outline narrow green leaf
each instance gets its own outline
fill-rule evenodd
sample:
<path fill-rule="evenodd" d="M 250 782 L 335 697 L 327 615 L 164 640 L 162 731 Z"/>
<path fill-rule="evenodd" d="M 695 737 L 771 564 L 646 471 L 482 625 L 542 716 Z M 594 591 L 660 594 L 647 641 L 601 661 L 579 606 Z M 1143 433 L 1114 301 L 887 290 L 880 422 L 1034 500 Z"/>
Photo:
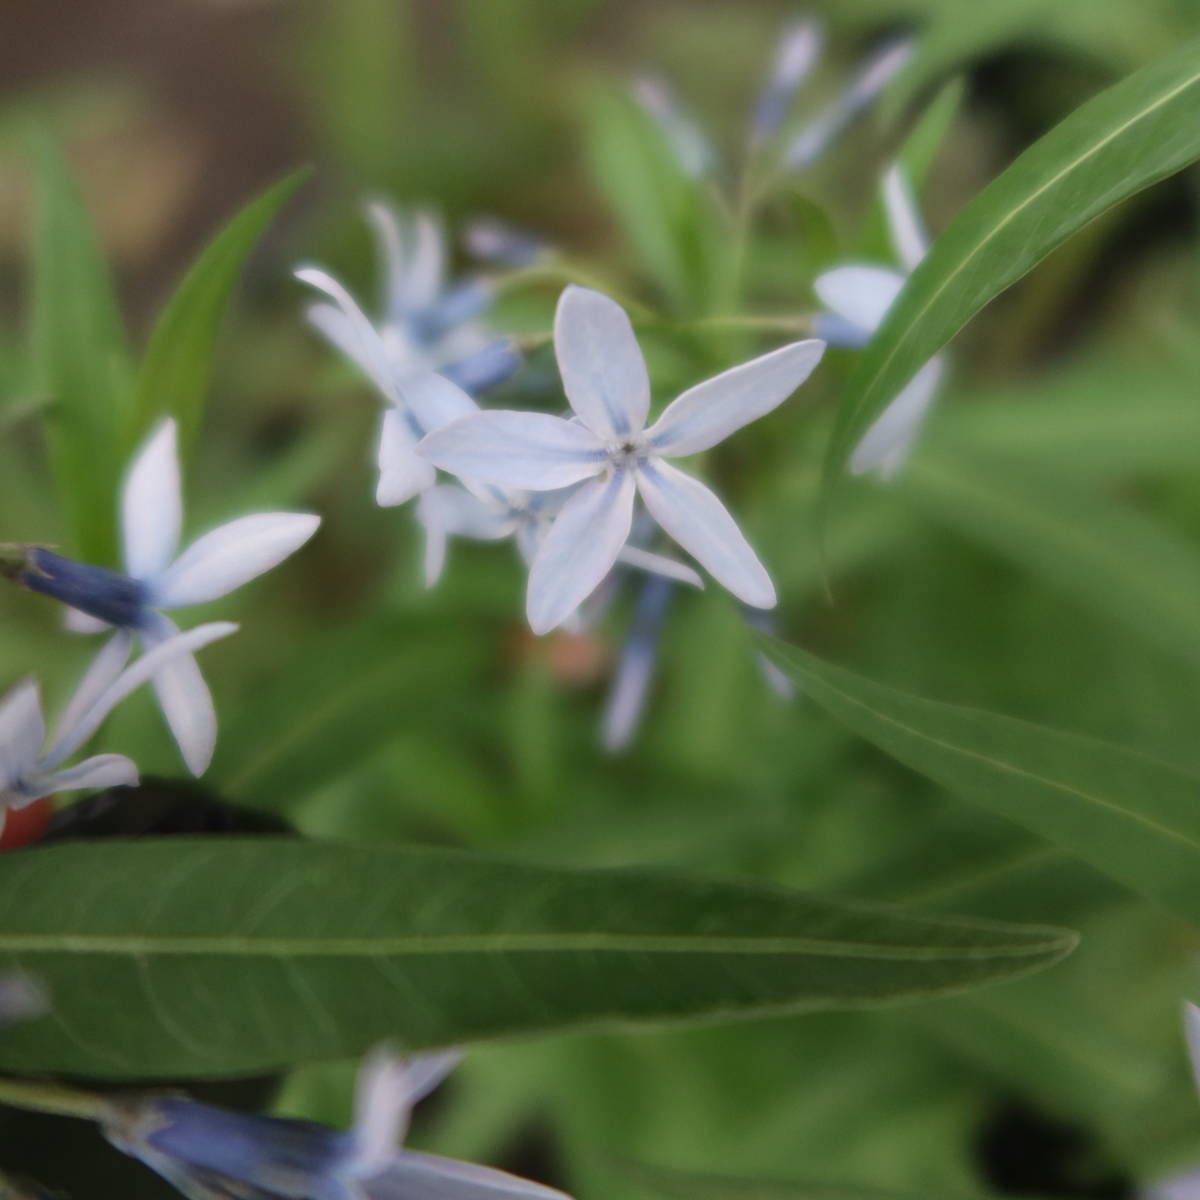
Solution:
<path fill-rule="evenodd" d="M 49 1017 L 11 1028 L 0 1041 L 0 1068 L 121 1077 L 243 1074 L 298 1062 L 355 1055 L 384 1037 L 415 1047 L 570 1028 L 880 1005 L 963 989 L 1047 967 L 1074 948 L 1075 936 L 1063 929 L 911 915 L 776 889 L 637 870 L 567 871 L 503 863 L 446 852 L 255 838 L 90 843 L 5 855 L 0 862 L 0 955 L 44 981 L 54 1002 Z"/>
<path fill-rule="evenodd" d="M 1192 41 L 1089 100 L 1025 152 L 962 211 L 939 238 L 911 278 L 859 362 L 840 403 L 826 464 L 826 492 L 832 487 L 858 438 L 926 361 L 952 338 L 982 307 L 1035 266 L 1048 253 L 1113 205 L 1200 158 L 1200 124 L 1194 118 L 1200 95 L 1200 41 Z"/>
<path fill-rule="evenodd" d="M 128 403 L 130 370 L 116 295 L 85 206 L 60 152 L 48 138 L 39 138 L 33 143 L 38 172 L 39 198 L 33 258 L 31 333 L 32 387 L 47 400 L 46 426 L 57 493 L 66 512 L 77 551 L 89 560 L 111 562 L 115 553 L 115 496 L 121 467 L 119 437 Z"/>
<path fill-rule="evenodd" d="M 1079 488 L 1049 470 L 1032 470 L 1020 460 L 961 452 L 921 453 L 906 472 L 902 492 L 932 518 L 992 548 L 1106 618 L 1200 669 L 1200 556 L 1192 545 L 1131 508 Z"/>
<path fill-rule="evenodd" d="M 276 215 L 309 172 L 302 168 L 274 184 L 241 210 L 207 245 L 177 287 L 155 324 L 137 375 L 134 406 L 126 441 L 127 448 L 138 442 L 158 416 L 171 415 L 178 418 L 184 450 L 194 441 L 203 410 L 220 323 L 248 256 Z"/>
<path fill-rule="evenodd" d="M 1123 747 L 1057 731 L 1012 718 L 916 697 L 861 677 L 773 639 L 760 638 L 765 651 L 805 692 L 843 723 L 902 762 L 953 791 L 1061 845 L 1105 873 L 1192 920 L 1200 922 L 1200 778 Z"/>

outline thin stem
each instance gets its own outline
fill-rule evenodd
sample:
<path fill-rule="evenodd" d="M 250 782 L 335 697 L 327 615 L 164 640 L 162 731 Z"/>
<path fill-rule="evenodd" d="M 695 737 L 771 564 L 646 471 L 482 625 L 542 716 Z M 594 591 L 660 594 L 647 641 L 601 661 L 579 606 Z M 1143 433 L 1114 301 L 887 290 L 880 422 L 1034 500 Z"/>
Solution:
<path fill-rule="evenodd" d="M 43 1083 L 0 1078 L 0 1104 L 26 1110 L 102 1122 L 108 1115 L 110 1110 L 109 1102 L 105 1097 L 95 1094 Z"/>

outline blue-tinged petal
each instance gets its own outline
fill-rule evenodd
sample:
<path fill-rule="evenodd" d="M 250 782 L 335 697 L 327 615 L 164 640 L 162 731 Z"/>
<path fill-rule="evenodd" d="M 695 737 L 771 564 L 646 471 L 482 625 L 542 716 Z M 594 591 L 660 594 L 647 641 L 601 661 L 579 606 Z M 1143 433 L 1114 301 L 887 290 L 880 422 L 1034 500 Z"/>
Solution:
<path fill-rule="evenodd" d="M 627 314 L 617 302 L 592 289 L 570 284 L 561 295 L 555 312 L 554 341 L 557 360 L 568 402 L 581 421 L 599 437 L 609 442 L 635 436 L 643 430 L 649 408 L 650 388 L 647 369 Z"/>
<path fill-rule="evenodd" d="M 427 434 L 478 411 L 478 405 L 461 386 L 443 375 L 425 369 L 408 374 L 400 384 L 400 393 L 421 432 Z"/>
<path fill-rule="evenodd" d="M 411 245 L 403 287 L 408 313 L 423 312 L 435 303 L 444 285 L 446 248 L 444 231 L 439 217 L 430 210 L 420 210 L 413 216 L 411 226 Z"/>
<path fill-rule="evenodd" d="M 527 598 L 527 617 L 534 634 L 544 635 L 564 622 L 607 576 L 626 541 L 631 528 L 635 487 L 631 471 L 619 470 L 584 484 L 563 506 L 537 550 L 530 571 Z"/>
<path fill-rule="evenodd" d="M 565 1200 L 565 1194 L 555 1189 L 491 1168 L 423 1153 L 404 1151 L 396 1155 L 390 1166 L 376 1178 L 365 1181 L 362 1186 L 368 1200 L 522 1200 Z"/>
<path fill-rule="evenodd" d="M 859 328 L 874 334 L 906 282 L 906 276 L 894 270 L 869 264 L 847 264 L 823 273 L 814 280 L 813 288 L 823 305 L 835 314 Z"/>
<path fill-rule="evenodd" d="M 712 144 L 694 119 L 684 109 L 665 80 L 655 76 L 644 75 L 634 81 L 633 96 L 659 129 L 678 164 L 686 174 L 694 178 L 700 178 L 712 172 L 717 164 L 717 156 Z"/>
<path fill-rule="evenodd" d="M 545 252 L 546 245 L 544 241 L 531 234 L 513 227 L 493 217 L 482 217 L 469 222 L 464 233 L 464 242 L 469 253 L 482 260 L 514 267 L 528 266 Z"/>
<path fill-rule="evenodd" d="M 791 344 L 728 370 L 687 390 L 667 407 L 659 419 L 646 433 L 646 440 L 656 453 L 669 457 L 690 455 L 709 449 L 738 429 L 773 410 L 803 383 L 821 359 L 826 345 L 815 338 Z"/>
<path fill-rule="evenodd" d="M 873 422 L 855 448 L 849 462 L 849 470 L 855 475 L 878 469 L 884 480 L 893 478 L 907 461 L 924 420 L 941 386 L 944 370 L 942 357 L 935 357 L 926 364 Z"/>
<path fill-rule="evenodd" d="M 90 788 L 102 789 L 111 787 L 137 785 L 139 776 L 137 766 L 130 758 L 117 754 L 104 754 L 87 758 L 74 767 L 48 774 L 44 777 L 44 789 L 41 794 L 48 795 L 63 791 Z M 27 799 L 32 800 L 37 796 L 29 795 Z"/>
<path fill-rule="evenodd" d="M 15 686 L 0 701 L 0 794 L 20 782 L 39 757 L 45 737 L 45 729 L 41 706 L 39 686 L 35 680 L 27 679 Z"/>
<path fill-rule="evenodd" d="M 898 259 L 908 273 L 913 272 L 923 259 L 928 250 L 929 238 L 919 214 L 915 198 L 907 175 L 899 164 L 895 164 L 885 173 L 882 184 L 882 192 L 891 240 Z"/>
<path fill-rule="evenodd" d="M 774 62 L 767 82 L 757 101 L 752 124 L 752 137 L 758 140 L 769 139 L 778 131 L 786 117 L 797 89 L 811 71 L 820 55 L 824 39 L 823 30 L 819 22 L 810 17 L 789 24 L 782 33 L 777 45 Z"/>
<path fill-rule="evenodd" d="M 663 625 L 673 591 L 671 581 L 661 577 L 651 577 L 643 585 L 635 607 L 630 632 L 621 651 L 603 720 L 602 741 L 605 749 L 614 753 L 626 749 L 640 723 L 657 659 Z"/>
<path fill-rule="evenodd" d="M 828 345 L 843 349 L 862 349 L 869 343 L 874 334 L 873 330 L 864 328 L 834 313 L 818 313 L 813 317 L 812 328 L 814 335 Z"/>
<path fill-rule="evenodd" d="M 719 582 L 742 601 L 756 608 L 772 608 L 776 602 L 776 593 L 769 576 L 732 517 L 715 494 L 699 481 L 655 457 L 639 465 L 636 473 L 638 490 L 648 510 L 661 526 Z"/>
<path fill-rule="evenodd" d="M 407 411 L 390 406 L 385 409 L 382 417 L 377 449 L 377 462 L 379 473 L 375 497 L 381 508 L 401 505 L 433 486 L 436 480 L 436 471 L 432 464 L 415 450 L 421 437 L 415 421 Z"/>
<path fill-rule="evenodd" d="M 177 447 L 177 428 L 175 420 L 165 420 L 135 457 L 123 487 L 121 503 L 121 521 L 125 568 L 129 575 L 138 579 L 153 578 L 168 565 L 177 547 L 182 521 L 181 483 Z"/>
<path fill-rule="evenodd" d="M 704 580 L 695 570 L 678 560 L 630 545 L 625 545 L 618 555 L 618 561 L 623 565 L 701 590 L 705 588 Z"/>
<path fill-rule="evenodd" d="M 449 288 L 428 307 L 413 317 L 413 323 L 420 336 L 429 341 L 435 341 L 450 331 L 481 316 L 494 301 L 495 293 L 493 286 L 482 278 L 466 280 Z"/>
<path fill-rule="evenodd" d="M 498 410 L 480 412 L 453 422 L 429 434 L 419 445 L 419 452 L 438 467 L 463 478 L 530 490 L 550 490 L 564 487 L 601 472 L 610 460 L 601 442 L 590 430 L 567 420 L 546 414 Z"/>
<path fill-rule="evenodd" d="M 50 1008 L 50 998 L 45 988 L 38 979 L 19 969 L 0 973 L 0 1026 L 23 1020 L 30 1020 L 45 1014 Z"/>
<path fill-rule="evenodd" d="M 511 339 L 501 337 L 479 350 L 442 368 L 443 373 L 467 393 L 477 395 L 499 386 L 510 378 L 519 370 L 523 362 L 522 356 Z"/>
<path fill-rule="evenodd" d="M 61 740 L 86 714 L 119 677 L 128 661 L 133 645 L 133 635 L 129 630 L 117 630 L 96 656 L 58 720 L 55 733 L 55 741 Z"/>

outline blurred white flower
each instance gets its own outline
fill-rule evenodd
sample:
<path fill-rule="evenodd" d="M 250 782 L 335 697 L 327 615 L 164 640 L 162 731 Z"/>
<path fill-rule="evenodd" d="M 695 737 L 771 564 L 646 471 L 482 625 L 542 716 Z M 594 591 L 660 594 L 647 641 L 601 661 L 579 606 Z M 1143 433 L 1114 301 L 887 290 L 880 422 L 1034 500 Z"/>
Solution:
<path fill-rule="evenodd" d="M 1200 1196 L 1200 1167 L 1193 1167 L 1158 1180 L 1139 1191 L 1139 1200 L 1197 1200 Z M 1184 1033 L 1194 1079 L 1200 1091 L 1200 1008 L 1187 1002 L 1184 1006 Z"/>
<path fill-rule="evenodd" d="M 526 611 L 533 631 L 544 634 L 562 623 L 606 576 L 626 544 L 631 528 L 635 491 L 660 526 L 736 596 L 754 607 L 772 607 L 777 599 L 769 576 L 720 500 L 703 484 L 666 463 L 665 458 L 694 454 L 713 447 L 735 430 L 774 409 L 801 384 L 820 360 L 825 344 L 814 339 L 786 346 L 693 387 L 670 404 L 656 423 L 646 428 L 651 393 L 646 367 L 625 311 L 611 299 L 583 287 L 567 287 L 555 315 L 555 348 L 564 388 L 575 417 L 570 420 L 546 414 L 505 411 L 476 412 L 427 435 L 419 450 L 434 464 L 462 478 L 521 489 L 552 490 L 583 483 L 563 505 L 532 560 Z"/>
<path fill-rule="evenodd" d="M 115 754 L 93 756 L 71 768 L 59 769 L 92 736 L 115 706 L 132 692 L 183 658 L 191 662 L 194 651 L 237 630 L 237 625 L 225 622 L 207 624 L 164 640 L 130 666 L 125 666 L 130 647 L 127 634 L 120 633 L 99 652 L 62 714 L 48 746 L 38 684 L 32 678 L 17 685 L 0 702 L 0 829 L 7 809 L 19 809 L 43 797 L 65 790 L 137 784 L 137 768 L 129 758 Z"/>
<path fill-rule="evenodd" d="M 911 189 L 902 169 L 896 164 L 885 173 L 882 188 L 890 235 L 902 271 L 860 262 L 834 268 L 818 277 L 812 285 L 828 313 L 817 320 L 816 331 L 832 345 L 857 348 L 865 345 L 876 332 L 912 272 L 926 255 L 928 242 Z M 877 470 L 884 479 L 893 479 L 908 458 L 925 417 L 941 385 L 944 373 L 944 358 L 939 354 L 926 363 L 870 426 L 851 455 L 849 467 L 856 474 Z"/>
<path fill-rule="evenodd" d="M 69 604 L 68 625 L 78 632 L 95 632 L 114 626 L 118 629 L 108 649 L 124 663 L 137 637 L 149 651 L 179 632 L 164 612 L 204 603 L 224 596 L 282 562 L 312 537 L 321 522 L 319 516 L 302 513 L 263 513 L 235 519 L 200 537 L 177 554 L 182 522 L 182 500 L 176 422 L 167 419 L 155 431 L 133 461 L 123 488 L 120 517 L 125 574 L 74 563 L 43 551 L 33 551 L 36 570 L 22 575 L 24 584 Z M 218 730 L 212 698 L 192 654 L 171 654 L 153 675 L 153 687 L 188 769 L 198 776 L 209 766 Z"/>

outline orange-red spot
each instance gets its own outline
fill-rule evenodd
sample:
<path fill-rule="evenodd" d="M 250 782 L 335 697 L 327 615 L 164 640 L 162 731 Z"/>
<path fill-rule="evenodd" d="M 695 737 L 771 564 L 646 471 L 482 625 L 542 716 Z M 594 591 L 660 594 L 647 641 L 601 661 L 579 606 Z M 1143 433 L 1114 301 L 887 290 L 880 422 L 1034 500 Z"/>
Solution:
<path fill-rule="evenodd" d="M 43 797 L 20 809 L 10 809 L 4 814 L 5 818 L 3 830 L 0 834 L 0 852 L 17 848 L 38 840 L 44 834 L 54 812 L 54 804 L 53 797 Z"/>

